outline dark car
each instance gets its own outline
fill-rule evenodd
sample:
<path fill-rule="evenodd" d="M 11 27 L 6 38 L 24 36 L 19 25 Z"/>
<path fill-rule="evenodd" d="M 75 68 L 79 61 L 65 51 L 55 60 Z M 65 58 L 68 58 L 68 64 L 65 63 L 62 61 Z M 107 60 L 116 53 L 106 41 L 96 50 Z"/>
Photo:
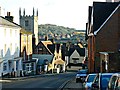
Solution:
<path fill-rule="evenodd" d="M 88 72 L 88 70 L 86 69 L 82 70 L 79 70 L 76 75 L 76 83 L 79 82 L 84 82 Z"/>
<path fill-rule="evenodd" d="M 114 73 L 99 73 L 95 79 L 92 84 L 92 87 L 90 87 L 94 90 L 106 90 L 108 86 L 108 83 L 110 79 L 113 74 Z"/>
<path fill-rule="evenodd" d="M 115 75 L 114 73 L 110 79 L 110 81 L 109 81 L 107 90 L 120 90 L 120 73 L 115 73 Z"/>

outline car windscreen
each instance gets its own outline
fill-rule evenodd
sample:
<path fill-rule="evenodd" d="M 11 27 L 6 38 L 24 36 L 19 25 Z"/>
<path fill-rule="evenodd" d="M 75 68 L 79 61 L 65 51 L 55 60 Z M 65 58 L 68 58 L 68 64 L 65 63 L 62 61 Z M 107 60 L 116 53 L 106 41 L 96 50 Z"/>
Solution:
<path fill-rule="evenodd" d="M 89 75 L 87 82 L 93 82 L 94 79 L 96 75 Z"/>
<path fill-rule="evenodd" d="M 102 75 L 101 78 L 101 82 L 102 88 L 104 88 L 108 86 L 108 83 L 112 75 Z"/>
<path fill-rule="evenodd" d="M 86 74 L 88 72 L 85 70 L 80 70 L 82 71 L 78 71 L 77 74 Z"/>

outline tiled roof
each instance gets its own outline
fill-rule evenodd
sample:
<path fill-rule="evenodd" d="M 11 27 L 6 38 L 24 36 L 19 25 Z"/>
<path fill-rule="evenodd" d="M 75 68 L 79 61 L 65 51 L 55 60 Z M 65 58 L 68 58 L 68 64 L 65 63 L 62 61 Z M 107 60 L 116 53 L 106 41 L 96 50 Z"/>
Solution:
<path fill-rule="evenodd" d="M 41 41 L 47 48 L 47 45 L 54 44 L 50 41 Z"/>
<path fill-rule="evenodd" d="M 53 51 L 51 47 L 54 47 L 53 43 L 50 41 L 41 41 L 43 44 L 52 55 L 54 50 Z"/>

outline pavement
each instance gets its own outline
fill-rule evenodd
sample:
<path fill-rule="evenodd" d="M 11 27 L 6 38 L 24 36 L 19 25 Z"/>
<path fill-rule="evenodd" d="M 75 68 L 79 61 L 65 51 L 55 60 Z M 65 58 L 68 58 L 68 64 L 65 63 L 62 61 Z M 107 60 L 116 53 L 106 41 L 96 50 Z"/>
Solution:
<path fill-rule="evenodd" d="M 53 73 L 55 74 L 43 74 L 31 76 L 18 77 L 12 78 L 0 78 L 0 83 L 11 82 L 17 80 L 21 80 L 29 78 L 33 78 L 42 77 L 54 75 L 57 75 L 57 73 Z"/>

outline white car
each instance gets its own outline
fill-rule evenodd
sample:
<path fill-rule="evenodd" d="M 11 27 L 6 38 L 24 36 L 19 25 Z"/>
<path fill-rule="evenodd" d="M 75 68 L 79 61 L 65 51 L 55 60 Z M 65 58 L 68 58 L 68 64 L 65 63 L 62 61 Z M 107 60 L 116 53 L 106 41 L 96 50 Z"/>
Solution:
<path fill-rule="evenodd" d="M 117 73 L 113 74 L 109 81 L 107 90 L 120 90 L 120 73 Z"/>

